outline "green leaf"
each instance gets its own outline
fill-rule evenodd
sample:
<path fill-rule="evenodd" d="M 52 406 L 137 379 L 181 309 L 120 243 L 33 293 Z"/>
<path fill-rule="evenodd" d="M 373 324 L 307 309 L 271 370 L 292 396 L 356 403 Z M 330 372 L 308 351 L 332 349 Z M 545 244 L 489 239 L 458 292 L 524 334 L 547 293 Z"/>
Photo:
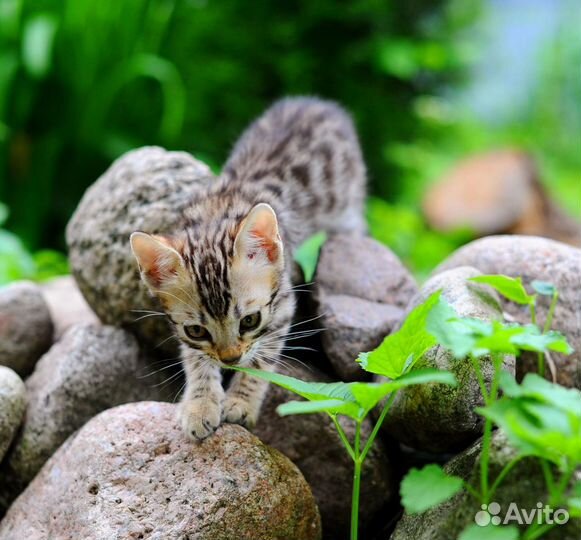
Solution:
<path fill-rule="evenodd" d="M 552 283 L 536 280 L 531 282 L 532 288 L 539 294 L 546 296 L 553 296 L 557 291 L 556 287 Z"/>
<path fill-rule="evenodd" d="M 581 465 L 581 392 L 577 389 L 568 389 L 549 382 L 535 374 L 528 374 L 519 386 L 509 374 L 501 374 L 500 384 L 504 394 L 498 401 L 477 411 L 502 428 L 515 448 L 523 455 L 533 455 L 549 460 L 565 471 L 569 463 Z"/>
<path fill-rule="evenodd" d="M 277 413 L 281 416 L 300 414 L 309 414 L 321 412 L 326 412 L 334 414 L 345 414 L 341 411 L 345 410 L 346 402 L 339 400 L 322 400 L 318 401 L 292 401 L 282 404 L 277 407 Z"/>
<path fill-rule="evenodd" d="M 570 515 L 577 518 L 581 517 L 581 480 L 577 480 L 573 486 L 571 490 L 571 496 L 568 498 L 567 503 Z"/>
<path fill-rule="evenodd" d="M 503 275 L 485 275 L 472 278 L 469 279 L 469 281 L 486 284 L 492 287 L 508 299 L 519 304 L 526 305 L 534 304 L 535 296 L 527 293 L 523 285 L 520 277 L 514 278 Z"/>
<path fill-rule="evenodd" d="M 34 276 L 35 268 L 34 261 L 31 256 L 26 250 L 19 238 L 15 235 L 7 231 L 0 229 L 0 285 L 22 279 L 30 279 Z"/>
<path fill-rule="evenodd" d="M 357 402 L 364 412 L 364 416 L 388 395 L 404 387 L 421 384 L 434 383 L 445 384 L 455 386 L 457 382 L 454 374 L 448 371 L 433 369 L 424 369 L 411 372 L 403 375 L 395 380 L 381 384 L 373 383 L 352 383 L 350 388 L 353 395 Z"/>
<path fill-rule="evenodd" d="M 480 526 L 474 523 L 472 524 L 463 531 L 458 538 L 458 540 L 519 540 L 519 533 L 518 528 L 512 525 L 510 526 L 498 526 L 491 524 L 484 526 Z"/>
<path fill-rule="evenodd" d="M 53 15 L 46 13 L 42 13 L 32 16 L 24 25 L 22 41 L 22 57 L 23 65 L 30 75 L 36 78 L 41 78 L 49 71 L 55 35 L 57 28 L 57 19 Z"/>
<path fill-rule="evenodd" d="M 403 505 L 407 513 L 411 514 L 423 512 L 449 499 L 462 489 L 463 481 L 461 478 L 455 476 L 447 475 L 440 465 L 430 464 L 421 469 L 412 468 L 401 483 L 400 492 Z"/>
<path fill-rule="evenodd" d="M 320 232 L 315 234 L 303 242 L 294 252 L 294 260 L 299 264 L 303 271 L 306 282 L 311 282 L 313 278 L 321 249 L 326 240 L 327 236 L 325 232 Z"/>
<path fill-rule="evenodd" d="M 435 335 L 439 343 L 453 352 L 456 358 L 463 358 L 470 354 L 478 357 L 493 353 L 506 354 L 517 354 L 522 350 L 541 352 L 555 351 L 565 354 L 570 354 L 572 349 L 563 335 L 553 331 L 542 334 L 538 327 L 534 325 L 522 325 L 497 321 L 485 321 L 469 318 L 452 318 L 448 315 L 445 320 L 433 321 L 428 321 L 428 330 Z"/>
<path fill-rule="evenodd" d="M 436 338 L 427 331 L 427 321 L 430 316 L 437 318 L 444 316 L 449 313 L 449 306 L 440 299 L 441 290 L 432 295 L 422 304 L 416 307 L 408 316 L 398 331 L 386 337 L 380 345 L 374 351 L 360 354 L 357 360 L 363 369 L 369 372 L 385 376 L 391 379 L 397 379 L 405 372 L 410 370 L 417 361 L 433 346 L 437 343 Z"/>
<path fill-rule="evenodd" d="M 319 410 L 312 410 L 309 412 L 318 412 L 323 410 L 327 412 L 346 415 L 354 419 L 359 419 L 363 416 L 363 411 L 353 395 L 351 389 L 352 383 L 337 382 L 333 383 L 307 382 L 281 374 L 249 368 L 233 367 L 229 369 L 243 372 L 263 380 L 273 383 L 294 393 L 310 401 L 328 402 L 321 405 Z M 290 414 L 287 409 L 283 409 L 286 414 Z M 301 409 L 301 413 L 306 413 L 305 409 Z M 329 401 L 333 402 L 331 405 Z"/>
<path fill-rule="evenodd" d="M 515 335 L 511 338 L 511 342 L 516 345 L 519 349 L 538 352 L 542 352 L 553 351 L 562 353 L 568 355 L 572 353 L 573 349 L 568 343 L 566 338 L 561 333 L 554 331 L 549 331 L 543 335 L 535 325 L 527 325 L 522 333 Z"/>

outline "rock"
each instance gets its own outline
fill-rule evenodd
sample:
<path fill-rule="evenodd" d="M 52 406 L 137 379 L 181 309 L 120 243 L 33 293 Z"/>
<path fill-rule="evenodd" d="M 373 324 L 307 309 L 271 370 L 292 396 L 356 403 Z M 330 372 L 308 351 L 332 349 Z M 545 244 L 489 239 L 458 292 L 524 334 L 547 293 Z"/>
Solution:
<path fill-rule="evenodd" d="M 389 248 L 370 238 L 344 234 L 331 237 L 322 247 L 315 276 L 315 282 L 318 288 L 328 294 L 336 294 L 353 296 L 370 301 L 405 308 L 411 298 L 418 290 L 414 278 L 397 257 Z"/>
<path fill-rule="evenodd" d="M 338 435 L 330 417 L 324 414 L 300 415 L 281 417 L 276 412 L 277 405 L 300 398 L 276 385 L 270 385 L 259 420 L 254 432 L 262 441 L 285 454 L 300 470 L 310 485 L 320 510 L 323 524 L 324 539 L 341 540 L 349 538 L 353 464 Z M 381 514 L 396 490 L 391 466 L 383 442 L 377 438 L 365 462 L 362 474 L 360 516 L 361 538 L 366 538 L 365 533 L 371 522 Z M 298 364 L 291 369 L 282 372 L 305 381 L 327 381 L 327 377 L 313 369 L 308 370 Z M 340 422 L 351 441 L 354 435 L 354 424 L 340 416 Z M 363 437 L 367 438 L 372 428 L 371 422 L 364 422 Z"/>
<path fill-rule="evenodd" d="M 26 405 L 26 393 L 24 384 L 18 375 L 11 369 L 0 365 L 0 463 L 6 453 L 23 418 Z"/>
<path fill-rule="evenodd" d="M 466 527 L 475 523 L 475 517 L 482 507 L 465 490 L 451 499 L 423 513 L 412 515 L 405 514 L 398 524 L 390 540 L 449 540 L 457 537 Z M 542 470 L 538 458 L 527 457 L 521 460 L 504 480 L 491 501 L 500 505 L 499 517 L 504 518 L 510 504 L 514 502 L 519 509 L 525 509 L 527 513 L 537 509 L 537 503 L 549 500 Z M 444 468 L 448 473 L 462 477 L 474 486 L 479 486 L 481 440 L 451 460 Z M 497 431 L 494 435 L 490 455 L 490 478 L 496 478 L 504 466 L 516 456 L 516 452 L 510 445 L 502 432 Z M 542 535 L 543 540 L 578 540 L 581 536 L 581 519 L 571 519 L 567 524 L 557 526 L 552 530 Z M 510 524 L 518 524 L 511 520 Z"/>
<path fill-rule="evenodd" d="M 581 250 L 561 243 L 543 238 L 522 236 L 498 236 L 478 240 L 466 245 L 455 252 L 433 272 L 436 273 L 460 266 L 467 265 L 474 266 L 485 274 L 496 274 L 500 273 L 515 277 L 521 277 L 529 293 L 534 292 L 530 285 L 535 280 L 552 282 L 560 292 L 559 300 L 555 311 L 552 328 L 560 331 L 565 334 L 575 351 L 568 357 L 555 353 L 551 357 L 556 367 L 556 382 L 564 386 L 581 388 L 581 320 L 578 315 L 581 304 Z M 519 322 L 524 324 L 530 322 L 529 308 L 502 299 L 503 309 Z M 536 372 L 537 361 L 535 355 L 526 352 L 517 362 L 517 379 L 521 380 L 526 372 Z M 537 302 L 537 318 L 540 324 L 544 324 L 551 298 L 539 296 Z"/>
<path fill-rule="evenodd" d="M 82 295 L 72 275 L 55 278 L 41 285 L 42 293 L 50 311 L 54 326 L 54 337 L 55 341 L 61 338 L 67 329 L 75 324 L 85 323 L 88 324 L 99 324 L 99 320 L 95 314 L 91 309 Z"/>
<path fill-rule="evenodd" d="M 366 380 L 367 374 L 354 362 L 359 352 L 372 350 L 390 333 L 400 318 L 403 309 L 418 289 L 414 279 L 398 258 L 386 247 L 372 239 L 349 235 L 337 235 L 330 238 L 322 248 L 315 276 L 315 293 L 321 325 L 325 330 L 321 337 L 323 347 L 337 375 L 346 380 Z"/>
<path fill-rule="evenodd" d="M 57 448 L 65 441 L 67 437 L 95 415 L 106 409 L 119 404 L 158 396 L 157 388 L 138 376 L 144 371 L 135 339 L 124 330 L 106 326 L 77 325 L 70 328 L 65 334 L 38 363 L 34 372 L 26 381 L 27 404 L 25 421 L 4 461 L 0 467 L 0 510 L 7 507 L 13 499 L 28 483 Z"/>
<path fill-rule="evenodd" d="M 139 277 L 138 267 L 129 245 L 130 234 L 135 231 L 151 233 L 171 233 L 179 224 L 183 211 L 189 203 L 193 190 L 204 185 L 211 176 L 210 168 L 185 152 L 168 152 L 158 147 L 145 147 L 128 153 L 120 158 L 88 189 L 68 225 L 66 233 L 71 269 L 80 289 L 90 306 L 104 323 L 126 327 L 138 336 L 140 344 L 149 345 L 152 349 L 162 343 L 162 353 L 175 352 L 175 340 L 163 342 L 171 333 L 165 317 L 140 311 L 160 311 L 160 307 L 150 296 Z"/>
<path fill-rule="evenodd" d="M 458 450 L 475 440 L 482 433 L 483 419 L 474 409 L 484 404 L 477 379 L 469 359 L 458 360 L 444 347 L 436 345 L 416 364 L 416 369 L 433 368 L 449 370 L 454 373 L 459 384 L 455 387 L 438 384 L 425 384 L 400 389 L 382 428 L 401 442 L 416 449 L 436 453 Z M 425 283 L 420 293 L 410 302 L 409 311 L 424 301 L 432 294 L 441 289 L 443 298 L 454 308 L 459 315 L 488 321 L 503 318 L 496 293 L 487 286 L 466 282 L 470 278 L 481 274 L 475 268 L 461 267 L 434 276 Z M 485 382 L 489 387 L 494 372 L 491 359 L 484 357 L 479 359 Z M 503 369 L 514 375 L 514 357 L 506 356 L 504 362 Z"/>
<path fill-rule="evenodd" d="M 345 295 L 323 295 L 320 302 L 320 311 L 325 314 L 323 323 L 325 330 L 321 335 L 322 345 L 332 364 L 334 370 L 342 380 L 354 381 L 368 379 L 368 374 L 362 370 L 355 360 L 360 352 L 373 350 L 381 343 L 385 336 L 391 332 L 401 319 L 403 312 L 401 308 L 388 304 L 383 304 Z"/>
<path fill-rule="evenodd" d="M 279 452 L 268 447 L 240 426 L 224 425 L 213 436 L 196 445 L 184 437 L 175 419 L 176 407 L 168 403 L 141 402 L 111 409 L 92 419 L 53 456 L 27 489 L 10 509 L 0 526 L 0 537 L 4 540 L 63 538 L 102 540 L 125 538 L 220 540 L 315 540 L 320 538 L 320 520 L 309 486 L 295 466 Z"/>
<path fill-rule="evenodd" d="M 424 198 L 423 207 L 428 222 L 434 229 L 446 231 L 461 228 L 468 228 L 479 236 L 501 233 L 509 233 L 545 236 L 577 244 L 581 243 L 581 225 L 567 215 L 550 199 L 540 180 L 540 174 L 532 157 L 524 152 L 512 150 L 499 150 L 472 156 L 459 162 L 428 190 Z"/>
<path fill-rule="evenodd" d="M 22 281 L 0 288 L 0 364 L 11 368 L 21 376 L 26 376 L 32 371 L 36 362 L 51 345 L 53 337 L 53 326 L 49 310 L 38 286 L 31 282 Z"/>

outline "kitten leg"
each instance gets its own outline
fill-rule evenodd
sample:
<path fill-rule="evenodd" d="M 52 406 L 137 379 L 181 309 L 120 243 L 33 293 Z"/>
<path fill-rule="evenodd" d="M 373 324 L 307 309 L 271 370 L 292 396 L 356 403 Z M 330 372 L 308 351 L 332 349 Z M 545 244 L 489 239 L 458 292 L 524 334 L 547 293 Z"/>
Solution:
<path fill-rule="evenodd" d="M 187 355 L 183 360 L 186 377 L 186 389 L 180 407 L 180 419 L 183 430 L 190 438 L 201 440 L 212 434 L 220 426 L 224 393 L 221 381 L 221 373 L 219 367 L 206 358 Z"/>
<path fill-rule="evenodd" d="M 255 378 L 241 372 L 236 372 L 232 379 L 229 387 L 226 393 L 222 417 L 225 422 L 240 424 L 251 429 L 257 422 L 261 406 L 268 388 L 268 382 Z M 274 371 L 274 366 L 256 359 L 252 363 L 252 367 L 267 371 Z"/>

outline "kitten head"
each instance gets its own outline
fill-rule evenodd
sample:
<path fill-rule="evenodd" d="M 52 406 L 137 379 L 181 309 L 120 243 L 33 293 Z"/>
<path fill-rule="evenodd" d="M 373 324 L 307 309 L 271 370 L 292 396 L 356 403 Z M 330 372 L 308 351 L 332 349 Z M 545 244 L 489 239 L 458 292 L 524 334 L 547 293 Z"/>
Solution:
<path fill-rule="evenodd" d="M 221 365 L 247 365 L 255 358 L 264 359 L 275 357 L 293 313 L 294 303 L 284 263 L 283 247 L 279 233 L 276 215 L 269 205 L 262 203 L 255 206 L 241 223 L 221 223 L 220 227 L 205 235 L 195 235 L 189 230 L 173 238 L 136 232 L 131 235 L 131 247 L 138 262 L 142 278 L 152 294 L 159 299 L 185 347 L 207 356 Z"/>

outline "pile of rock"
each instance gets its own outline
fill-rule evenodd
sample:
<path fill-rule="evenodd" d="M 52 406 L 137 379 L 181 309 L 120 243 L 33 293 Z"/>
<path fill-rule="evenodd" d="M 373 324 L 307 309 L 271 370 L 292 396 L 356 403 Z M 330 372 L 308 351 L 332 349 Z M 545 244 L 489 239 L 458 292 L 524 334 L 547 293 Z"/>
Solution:
<path fill-rule="evenodd" d="M 79 286 L 69 277 L 41 287 L 24 282 L 0 289 L 0 514 L 7 512 L 0 524 L 0 539 L 93 538 L 307 539 L 346 539 L 349 535 L 352 464 L 328 415 L 277 416 L 276 406 L 295 397 L 278 387 L 270 386 L 254 436 L 239 426 L 226 425 L 204 443 L 192 443 L 179 431 L 174 402 L 183 381 L 175 362 L 175 346 L 159 310 L 142 285 L 128 245 L 129 234 L 136 229 L 153 232 L 171 229 L 178 211 L 192 189 L 202 188 L 210 177 L 208 167 L 186 154 L 146 147 L 122 157 L 87 192 L 67 230 L 72 271 Z M 315 277 L 313 301 L 302 303 L 300 317 L 322 327 L 316 359 L 304 354 L 288 374 L 311 381 L 360 380 L 366 377 L 354 361 L 359 352 L 374 349 L 419 302 L 438 289 L 460 314 L 488 320 L 509 316 L 524 322 L 527 316 L 520 307 L 500 299 L 490 288 L 466 280 L 482 273 L 521 275 L 527 285 L 534 279 L 552 281 L 562 293 L 553 326 L 566 333 L 577 353 L 567 359 L 554 357 L 560 384 L 581 387 L 581 324 L 579 320 L 581 251 L 557 242 L 534 237 L 492 237 L 464 246 L 443 263 L 421 288 L 392 251 L 372 240 L 340 235 L 330 238 L 322 249 Z M 472 475 L 483 421 L 473 410 L 481 404 L 479 389 L 469 362 L 455 361 L 442 347 L 434 347 L 422 360 L 422 365 L 452 370 L 460 382 L 456 388 L 426 385 L 401 391 L 362 472 L 361 536 L 376 540 L 387 539 L 398 519 L 397 484 L 412 460 L 461 453 L 449 466 Z M 454 501 L 447 514 L 421 518 L 405 517 L 398 523 L 394 538 L 455 537 L 471 518 L 465 501 Z M 520 377 L 535 364 L 507 357 L 503 369 Z M 527 496 L 527 487 L 515 485 L 511 497 Z M 485 379 L 491 376 L 490 360 L 481 360 Z M 542 322 L 548 306 L 541 299 L 538 316 Z M 354 424 L 342 419 L 343 428 L 351 437 Z M 538 471 L 530 471 L 532 485 L 541 478 Z M 370 421 L 363 426 L 364 439 L 373 427 Z M 500 457 L 507 443 L 499 438 Z"/>

